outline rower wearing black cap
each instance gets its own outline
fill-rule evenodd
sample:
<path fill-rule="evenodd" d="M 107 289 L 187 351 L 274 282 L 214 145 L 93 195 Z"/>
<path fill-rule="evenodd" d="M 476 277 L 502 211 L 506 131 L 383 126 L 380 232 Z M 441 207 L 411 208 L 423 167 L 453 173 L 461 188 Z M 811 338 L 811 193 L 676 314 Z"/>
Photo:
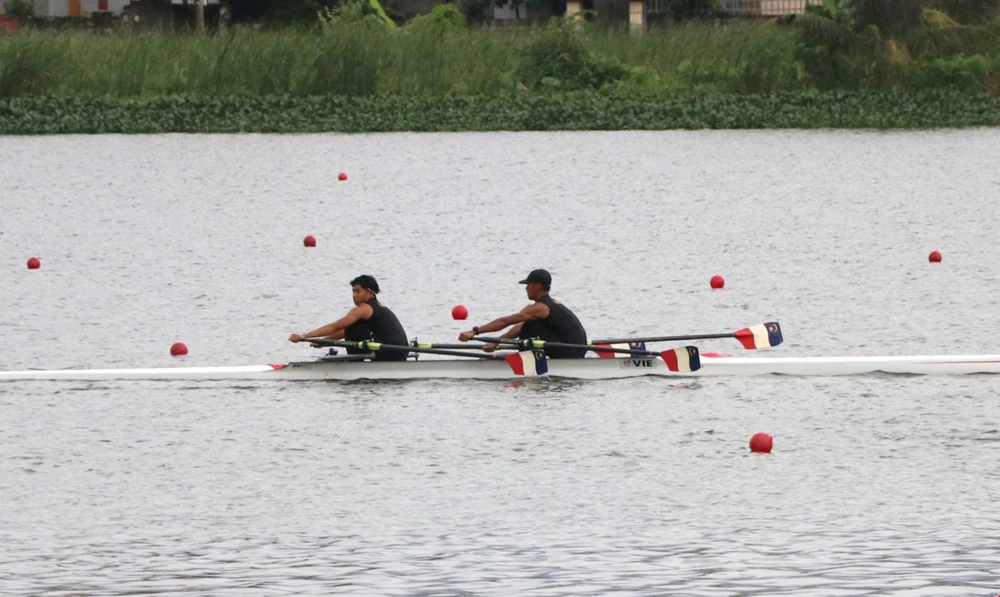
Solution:
<path fill-rule="evenodd" d="M 308 338 L 316 338 L 343 339 L 349 341 L 372 341 L 386 344 L 408 346 L 408 341 L 404 329 L 393 312 L 378 301 L 377 295 L 380 291 L 378 283 L 374 277 L 369 275 L 361 275 L 351 281 L 354 306 L 343 318 L 307 333 L 290 335 L 289 340 L 296 343 Z M 407 351 L 395 350 L 380 350 L 375 352 L 374 361 L 406 361 Z M 356 348 L 347 348 L 348 354 L 354 354 L 362 352 Z"/>
<path fill-rule="evenodd" d="M 504 338 L 539 339 L 544 341 L 587 345 L 587 334 L 579 320 L 572 311 L 549 295 L 551 284 L 551 275 L 545 269 L 537 269 L 530 272 L 526 279 L 519 282 L 526 285 L 526 292 L 529 299 L 535 302 L 515 314 L 500 318 L 461 334 L 458 339 L 464 342 L 478 335 L 502 330 L 513 325 L 511 329 L 500 336 Z M 546 347 L 544 350 L 548 358 L 583 358 L 586 353 L 585 349 Z M 497 349 L 497 344 L 486 344 L 483 349 L 489 353 Z"/>

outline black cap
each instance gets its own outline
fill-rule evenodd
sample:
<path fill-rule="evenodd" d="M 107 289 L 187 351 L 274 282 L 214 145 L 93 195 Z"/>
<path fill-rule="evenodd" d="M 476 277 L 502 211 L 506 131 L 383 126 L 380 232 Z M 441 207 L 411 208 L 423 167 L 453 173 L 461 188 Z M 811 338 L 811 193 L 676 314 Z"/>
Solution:
<path fill-rule="evenodd" d="M 373 292 L 377 294 L 380 292 L 379 286 L 377 281 L 372 275 L 361 275 L 349 282 L 351 286 L 358 285 L 365 289 Z"/>
<path fill-rule="evenodd" d="M 521 284 L 538 283 L 547 289 L 550 288 L 552 279 L 550 273 L 543 269 L 536 269 L 531 271 L 525 279 L 518 282 Z"/>

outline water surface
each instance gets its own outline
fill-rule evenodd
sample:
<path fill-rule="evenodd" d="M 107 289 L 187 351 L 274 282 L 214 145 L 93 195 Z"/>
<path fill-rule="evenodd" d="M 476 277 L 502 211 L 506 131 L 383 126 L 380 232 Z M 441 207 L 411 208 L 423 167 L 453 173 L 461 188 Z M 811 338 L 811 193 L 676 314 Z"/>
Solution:
<path fill-rule="evenodd" d="M 509 595 L 994 595 L 1000 592 L 998 377 L 934 378 L 872 375 L 841 378 L 729 378 L 694 380 L 349 383 L 207 382 L 0 382 L 0 595 L 208 594 Z M 780 320 L 787 342 L 769 355 L 997 353 L 998 175 L 995 129 L 894 133 L 816 131 L 391 135 L 49 137 L 0 139 L 0 168 L 6 188 L 0 200 L 0 369 L 250 364 L 307 358 L 315 352 L 284 340 L 341 316 L 350 301 L 349 279 L 372 273 L 412 337 L 449 342 L 461 331 L 526 305 L 519 279 L 536 266 L 554 273 L 553 294 L 577 311 L 592 336 L 728 331 L 763 321 Z M 750 455 L 746 441 L 759 430 L 775 436 L 774 454 Z M 739 354 L 738 343 L 704 342 L 701 350 Z M 181 339 L 192 349 L 186 359 L 171 359 L 167 349 Z M 456 303 L 468 305 L 471 319 L 460 325 L 449 318 Z M 726 290 L 710 291 L 708 279 L 724 274 Z M 34 254 L 43 268 L 29 273 L 23 263 Z M 943 251 L 943 264 L 926 263 L 932 249 Z M 314 250 L 301 246 L 307 233 L 320 241 Z"/>

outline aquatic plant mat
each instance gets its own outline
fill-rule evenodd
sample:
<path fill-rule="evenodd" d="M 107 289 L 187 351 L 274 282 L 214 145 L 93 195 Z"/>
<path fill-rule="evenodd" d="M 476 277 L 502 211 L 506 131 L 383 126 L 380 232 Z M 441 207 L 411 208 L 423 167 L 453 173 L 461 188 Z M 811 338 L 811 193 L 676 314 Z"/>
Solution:
<path fill-rule="evenodd" d="M 808 128 L 912 128 L 1000 126 L 1000 99 L 989 95 L 939 91 L 911 92 L 832 92 L 809 93 L 727 94 L 689 94 L 658 96 L 577 92 L 540 96 L 487 97 L 477 96 L 415 97 L 384 95 L 368 97 L 323 96 L 305 97 L 274 96 L 215 98 L 115 98 L 31 97 L 0 100 L 0 134 L 155 133 L 177 132 L 200 133 L 262 132 L 266 133 L 438 131 L 617 130 Z"/>

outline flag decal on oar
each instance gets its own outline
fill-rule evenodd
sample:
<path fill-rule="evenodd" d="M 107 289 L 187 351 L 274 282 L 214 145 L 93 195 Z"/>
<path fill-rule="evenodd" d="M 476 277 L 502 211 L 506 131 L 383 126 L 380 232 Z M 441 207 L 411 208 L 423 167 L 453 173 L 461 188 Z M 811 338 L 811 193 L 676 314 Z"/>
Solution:
<path fill-rule="evenodd" d="M 534 376 L 547 374 L 547 359 L 542 351 L 525 350 L 508 355 L 505 360 L 515 374 L 519 376 Z"/>
<path fill-rule="evenodd" d="M 661 352 L 660 355 L 666 364 L 669 370 L 675 372 L 688 373 L 696 371 L 701 368 L 699 352 L 696 346 L 686 346 Z"/>
<path fill-rule="evenodd" d="M 623 353 L 597 350 L 593 351 L 601 358 L 626 358 L 643 356 L 646 351 L 646 347 L 644 342 L 630 342 L 626 343 L 604 344 L 593 344 L 594 347 L 628 350 L 635 351 L 631 353 Z"/>
<path fill-rule="evenodd" d="M 739 330 L 734 333 L 734 337 L 747 349 L 756 349 L 772 347 L 780 344 L 783 340 L 779 324 L 776 322 L 768 322 Z"/>

